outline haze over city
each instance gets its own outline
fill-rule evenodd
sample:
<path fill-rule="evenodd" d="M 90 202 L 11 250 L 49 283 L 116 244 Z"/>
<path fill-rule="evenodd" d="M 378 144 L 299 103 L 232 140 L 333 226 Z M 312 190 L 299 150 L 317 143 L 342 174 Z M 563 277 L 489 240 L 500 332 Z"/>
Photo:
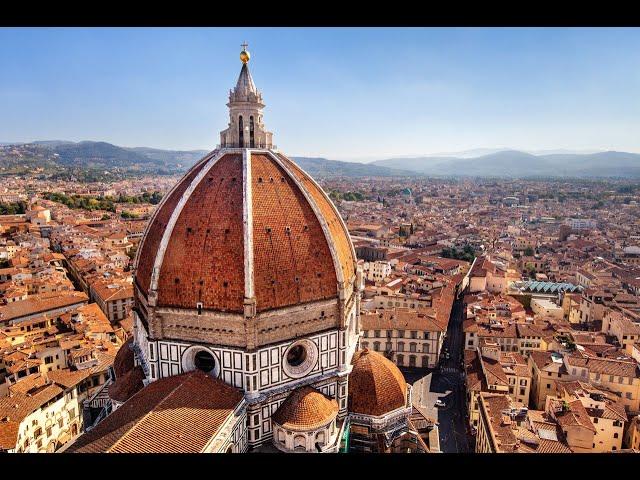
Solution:
<path fill-rule="evenodd" d="M 4 68 L 0 81 L 0 102 L 4 114 L 0 120 L 1 142 L 26 142 L 36 140 L 97 140 L 130 147 L 140 146 L 171 149 L 212 149 L 218 141 L 215 126 L 225 126 L 227 91 L 237 74 L 228 58 L 236 54 L 240 41 L 247 40 L 253 53 L 252 73 L 266 95 L 270 127 L 278 133 L 277 144 L 295 155 L 359 161 L 375 160 L 392 157 L 457 152 L 475 149 L 588 152 L 611 150 L 638 152 L 640 93 L 640 31 L 636 29 L 540 28 L 168 28 L 77 28 L 15 29 L 0 29 L 0 58 Z"/>

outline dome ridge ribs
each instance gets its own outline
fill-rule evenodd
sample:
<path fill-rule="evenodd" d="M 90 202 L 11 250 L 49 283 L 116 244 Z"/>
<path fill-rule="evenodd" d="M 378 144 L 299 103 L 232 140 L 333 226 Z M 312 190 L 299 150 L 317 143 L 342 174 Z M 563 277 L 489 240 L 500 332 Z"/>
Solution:
<path fill-rule="evenodd" d="M 154 265 L 151 278 L 150 291 L 157 291 L 160 272 L 168 244 L 174 229 L 176 223 L 185 205 L 193 192 L 205 176 L 218 161 L 225 156 L 225 152 L 221 151 L 212 157 L 191 182 L 187 188 L 183 193 L 177 206 L 173 211 L 165 229 L 154 261 Z"/>
<path fill-rule="evenodd" d="M 317 216 L 322 219 L 326 226 L 325 235 L 329 238 L 337 238 L 332 230 L 341 229 L 346 238 L 350 240 L 350 235 L 344 222 L 336 207 L 316 181 L 297 164 L 278 151 L 275 155 L 284 168 L 305 193 L 306 197 L 314 207 Z M 345 252 L 341 252 L 332 245 L 336 251 L 336 257 L 337 265 L 342 274 L 343 282 L 349 282 L 355 274 L 355 261 L 356 257 L 355 250 L 351 241 L 349 240 L 347 245 L 343 246 L 342 250 L 348 250 Z M 328 207 L 330 212 L 334 218 L 330 219 L 322 210 L 322 207 L 317 200 L 314 193 L 318 195 L 324 200 Z M 353 264 L 348 271 L 342 264 L 345 260 L 344 256 L 348 262 Z M 304 183 L 309 183 L 310 188 Z M 315 192 L 310 191 L 314 188 Z"/>
<path fill-rule="evenodd" d="M 295 184 L 300 190 L 311 207 L 315 216 L 321 225 L 323 232 L 331 253 L 336 273 L 337 281 L 339 285 L 345 281 L 335 247 L 332 241 L 332 237 L 326 220 L 321 213 L 317 204 L 304 186 L 279 157 L 270 151 L 269 154 Z"/>
<path fill-rule="evenodd" d="M 167 219 L 163 222 L 161 217 L 169 213 L 169 218 L 174 208 L 169 209 L 172 201 L 180 201 L 176 194 L 183 186 L 183 181 L 191 176 L 195 177 L 202 169 L 210 159 L 218 153 L 217 149 L 204 156 L 200 161 L 199 161 L 165 194 L 148 222 L 134 260 L 134 269 L 133 276 L 135 282 L 144 294 L 148 296 L 151 284 L 151 278 L 153 270 L 153 263 L 155 260 L 155 255 L 147 255 L 147 258 L 141 258 L 141 252 L 147 247 L 147 243 L 151 243 L 149 247 L 152 253 L 156 253 L 162 237 L 152 236 L 150 234 L 151 229 L 165 231 Z M 165 223 L 159 226 L 158 222 Z M 157 245 L 153 244 L 157 241 Z"/>
<path fill-rule="evenodd" d="M 255 297 L 254 284 L 253 261 L 254 257 L 253 248 L 253 221 L 252 198 L 251 165 L 251 151 L 247 149 L 243 149 L 243 201 L 244 257 L 245 286 L 244 284 L 245 293 L 244 296 L 245 300 L 245 304 L 253 304 L 252 312 L 245 312 L 245 315 L 250 314 L 255 316 Z"/>
<path fill-rule="evenodd" d="M 254 241 L 254 275 L 257 311 L 261 311 L 319 300 L 338 297 L 335 265 L 332 259 L 329 242 L 323 232 L 321 223 L 303 192 L 291 176 L 269 150 L 252 153 L 252 170 Z M 302 234 L 302 225 L 310 225 Z"/>

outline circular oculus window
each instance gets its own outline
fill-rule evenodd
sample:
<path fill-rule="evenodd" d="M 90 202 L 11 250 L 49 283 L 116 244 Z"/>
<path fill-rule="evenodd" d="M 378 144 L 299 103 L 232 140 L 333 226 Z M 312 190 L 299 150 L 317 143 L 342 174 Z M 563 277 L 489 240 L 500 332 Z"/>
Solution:
<path fill-rule="evenodd" d="M 283 367 L 286 374 L 292 378 L 299 378 L 309 373 L 315 367 L 318 357 L 318 350 L 316 344 L 309 340 L 304 339 L 296 342 L 288 347 L 284 354 L 283 363 Z"/>
<path fill-rule="evenodd" d="M 185 351 L 182 362 L 184 371 L 200 370 L 214 377 L 217 377 L 219 373 L 219 368 L 218 363 L 213 353 L 207 348 L 198 346 L 194 346 Z"/>

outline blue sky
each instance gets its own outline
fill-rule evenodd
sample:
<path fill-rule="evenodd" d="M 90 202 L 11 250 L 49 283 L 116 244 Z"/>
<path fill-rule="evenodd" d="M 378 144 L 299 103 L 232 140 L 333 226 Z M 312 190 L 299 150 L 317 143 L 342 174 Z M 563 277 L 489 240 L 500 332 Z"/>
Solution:
<path fill-rule="evenodd" d="M 183 149 L 212 149 L 219 141 L 219 131 L 227 127 L 227 91 L 234 85 L 241 66 L 238 55 L 243 39 L 249 43 L 251 73 L 267 104 L 265 122 L 280 149 L 290 154 L 346 159 L 358 159 L 457 151 L 479 148 L 602 150 L 608 149 L 640 152 L 640 29 L 602 28 L 283 28 L 1 28 L 0 37 L 0 141 L 29 141 L 37 139 L 100 140 L 120 145 Z"/>

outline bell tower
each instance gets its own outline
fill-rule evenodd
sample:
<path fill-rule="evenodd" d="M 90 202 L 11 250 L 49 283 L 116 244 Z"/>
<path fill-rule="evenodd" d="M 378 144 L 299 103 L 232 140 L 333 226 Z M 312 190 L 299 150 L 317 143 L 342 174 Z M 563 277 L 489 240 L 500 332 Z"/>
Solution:
<path fill-rule="evenodd" d="M 263 111 L 264 106 L 261 93 L 257 90 L 249 70 L 248 63 L 250 59 L 250 55 L 246 41 L 241 47 L 240 59 L 243 64 L 235 88 L 230 91 L 228 104 L 230 119 L 228 128 L 220 133 L 220 144 L 222 148 L 249 148 L 272 149 L 272 133 L 267 131 L 263 123 Z"/>

